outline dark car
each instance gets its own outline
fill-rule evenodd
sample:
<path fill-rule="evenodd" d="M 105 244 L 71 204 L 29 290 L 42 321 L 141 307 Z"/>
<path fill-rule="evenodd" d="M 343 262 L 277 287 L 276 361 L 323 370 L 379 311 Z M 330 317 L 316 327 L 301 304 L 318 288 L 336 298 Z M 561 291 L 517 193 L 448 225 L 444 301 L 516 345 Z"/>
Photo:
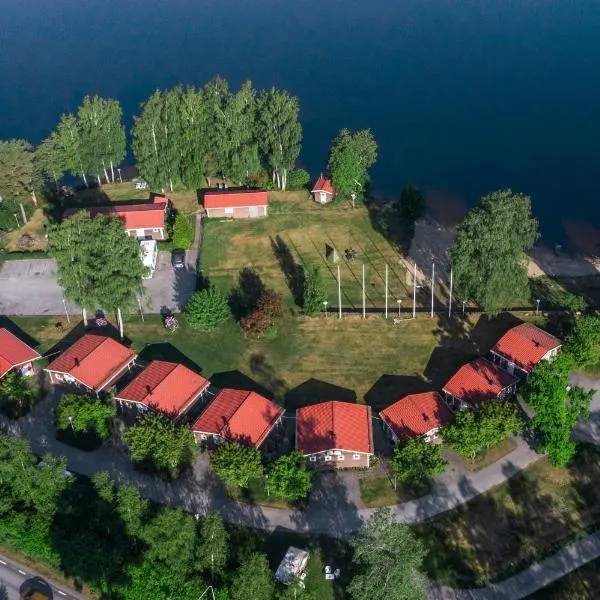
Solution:
<path fill-rule="evenodd" d="M 171 263 L 174 268 L 181 269 L 185 267 L 185 249 L 173 249 L 171 257 Z"/>

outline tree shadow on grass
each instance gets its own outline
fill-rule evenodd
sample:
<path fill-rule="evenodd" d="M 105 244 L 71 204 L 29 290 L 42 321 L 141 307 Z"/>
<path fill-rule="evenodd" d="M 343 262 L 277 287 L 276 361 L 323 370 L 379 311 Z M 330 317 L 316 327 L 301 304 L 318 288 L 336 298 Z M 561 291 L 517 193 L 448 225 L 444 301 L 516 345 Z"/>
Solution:
<path fill-rule="evenodd" d="M 257 272 L 250 268 L 245 268 L 240 271 L 238 278 L 238 286 L 231 290 L 229 297 L 229 303 L 232 314 L 236 320 L 240 320 L 251 312 L 257 305 L 258 301 L 262 296 L 266 290 L 265 286 Z"/>
<path fill-rule="evenodd" d="M 431 384 L 427 382 L 424 378 L 419 376 L 393 375 L 382 375 L 365 395 L 365 402 L 371 406 L 374 412 L 378 412 L 407 395 L 431 391 Z"/>
<path fill-rule="evenodd" d="M 288 246 L 278 234 L 274 239 L 270 237 L 271 247 L 276 258 L 285 277 L 289 289 L 297 306 L 302 308 L 304 303 L 305 277 L 304 267 L 296 263 Z"/>
<path fill-rule="evenodd" d="M 285 407 L 289 410 L 295 410 L 302 407 L 327 401 L 334 400 L 356 403 L 357 398 L 356 391 L 312 378 L 285 393 L 284 401 Z"/>
<path fill-rule="evenodd" d="M 35 348 L 39 345 L 39 341 L 37 340 L 27 333 L 12 321 L 8 317 L 4 315 L 0 315 L 0 328 L 3 328 L 7 330 L 30 347 Z"/>
<path fill-rule="evenodd" d="M 273 399 L 273 394 L 265 387 L 250 377 L 237 370 L 216 373 L 211 376 L 211 381 L 212 385 L 218 388 L 229 388 L 253 391 L 269 399 Z"/>
<path fill-rule="evenodd" d="M 149 362 L 153 360 L 158 360 L 182 364 L 191 370 L 200 374 L 203 369 L 195 363 L 186 355 L 180 351 L 169 342 L 161 342 L 152 344 L 146 345 L 139 354 L 139 359 L 145 362 Z"/>
<path fill-rule="evenodd" d="M 275 373 L 275 368 L 268 361 L 266 356 L 261 353 L 256 353 L 250 356 L 249 367 L 251 372 L 266 388 L 270 390 L 272 396 L 281 401 L 283 400 L 288 389 L 287 383 Z"/>

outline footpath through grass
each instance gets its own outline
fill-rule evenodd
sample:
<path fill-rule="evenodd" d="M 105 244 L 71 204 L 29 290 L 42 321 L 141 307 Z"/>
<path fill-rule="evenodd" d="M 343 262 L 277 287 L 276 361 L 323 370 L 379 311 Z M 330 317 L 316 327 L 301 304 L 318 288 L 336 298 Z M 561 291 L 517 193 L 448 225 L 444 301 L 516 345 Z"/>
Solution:
<path fill-rule="evenodd" d="M 501 580 L 552 554 L 600 524 L 600 489 L 597 484 L 600 473 L 600 448 L 589 445 L 582 445 L 573 461 L 564 469 L 553 468 L 545 458 L 496 488 L 455 509 L 414 527 L 417 534 L 423 538 L 429 550 L 426 566 L 428 576 L 450 586 L 462 588 L 487 584 L 491 581 Z"/>

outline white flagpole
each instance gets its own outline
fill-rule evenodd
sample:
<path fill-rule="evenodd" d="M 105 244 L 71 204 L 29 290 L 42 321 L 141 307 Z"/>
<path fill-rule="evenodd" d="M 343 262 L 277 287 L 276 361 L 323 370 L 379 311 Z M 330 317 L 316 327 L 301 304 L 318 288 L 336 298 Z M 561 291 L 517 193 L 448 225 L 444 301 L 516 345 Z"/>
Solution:
<path fill-rule="evenodd" d="M 362 292 L 363 308 L 363 319 L 367 318 L 366 317 L 366 310 L 365 289 L 365 266 L 363 262 L 362 269 L 362 284 L 363 288 Z"/>
<path fill-rule="evenodd" d="M 435 275 L 435 263 L 432 263 L 432 269 L 431 290 L 431 318 L 433 318 L 434 314 L 434 297 Z"/>
<path fill-rule="evenodd" d="M 386 263 L 385 270 L 385 317 L 387 320 L 388 316 L 388 266 Z"/>
<path fill-rule="evenodd" d="M 340 320 L 342 317 L 342 313 L 341 292 L 341 287 L 340 270 L 340 266 L 338 263 L 337 267 L 338 289 L 338 298 L 339 316 Z"/>
<path fill-rule="evenodd" d="M 450 289 L 449 300 L 448 317 L 451 318 L 452 303 L 453 283 L 453 271 L 451 267 L 450 278 Z"/>
<path fill-rule="evenodd" d="M 415 261 L 414 265 L 413 286 L 413 319 L 415 319 L 416 315 L 416 290 L 417 270 L 417 266 Z"/>

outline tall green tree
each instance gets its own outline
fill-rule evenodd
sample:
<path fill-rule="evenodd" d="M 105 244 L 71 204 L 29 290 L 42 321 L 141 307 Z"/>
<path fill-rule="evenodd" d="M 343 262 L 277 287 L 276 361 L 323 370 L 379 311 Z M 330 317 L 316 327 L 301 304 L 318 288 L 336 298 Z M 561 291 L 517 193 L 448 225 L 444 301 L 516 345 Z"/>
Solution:
<path fill-rule="evenodd" d="M 353 560 L 356 574 L 348 587 L 348 593 L 353 600 L 425 600 L 427 593 L 426 579 L 420 571 L 426 551 L 422 542 L 416 538 L 413 532 L 407 525 L 396 522 L 392 512 L 388 507 L 376 511 L 373 515 L 361 528 L 351 543 L 354 553 Z"/>
<path fill-rule="evenodd" d="M 188 87 L 183 91 L 180 104 L 181 114 L 182 141 L 181 150 L 181 169 L 180 178 L 187 189 L 197 189 L 203 185 L 203 178 L 207 170 L 207 155 L 209 148 L 210 133 L 212 124 L 209 118 L 209 109 L 205 97 L 204 92 L 197 90 L 193 87 Z"/>
<path fill-rule="evenodd" d="M 202 88 L 202 96 L 207 113 L 207 117 L 210 125 L 207 134 L 207 153 L 205 157 L 205 175 L 212 176 L 222 173 L 226 170 L 226 166 L 223 162 L 225 155 L 223 144 L 227 144 L 227 141 L 221 140 L 219 128 L 215 124 L 222 121 L 225 109 L 229 101 L 231 94 L 227 81 L 223 78 L 216 76 Z"/>
<path fill-rule="evenodd" d="M 158 562 L 184 580 L 189 577 L 194 570 L 196 550 L 196 524 L 193 517 L 181 510 L 168 507 L 163 507 L 153 519 L 144 527 L 142 535 L 148 546 L 146 556 L 152 562 Z"/>
<path fill-rule="evenodd" d="M 332 142 L 329 150 L 328 163 L 328 168 L 332 176 L 332 181 L 337 193 L 345 197 L 350 197 L 354 194 L 362 196 L 369 181 L 368 170 L 376 161 L 378 147 L 373 135 L 370 130 L 358 130 L 353 132 L 343 128 Z"/>
<path fill-rule="evenodd" d="M 214 470 L 219 476 L 236 486 L 242 487 L 246 487 L 250 479 L 262 477 L 263 473 L 263 468 L 260 451 L 253 446 L 242 445 L 235 442 L 230 442 L 221 445 L 213 454 L 211 458 L 211 463 Z"/>
<path fill-rule="evenodd" d="M 67 171 L 71 173 L 74 177 L 81 176 L 86 186 L 88 186 L 84 161 L 84 154 L 82 146 L 81 133 L 80 125 L 76 117 L 72 114 L 63 114 L 54 133 L 57 145 L 62 155 L 62 163 Z"/>
<path fill-rule="evenodd" d="M 0 381 L 0 399 L 7 404 L 10 411 L 14 416 L 19 417 L 29 410 L 38 395 L 34 389 L 30 380 L 14 371 L 10 371 Z"/>
<path fill-rule="evenodd" d="M 66 297 L 81 307 L 94 310 L 100 307 L 106 310 L 113 310 L 134 306 L 143 292 L 142 277 L 145 273 L 137 240 L 126 234 L 119 220 L 99 215 L 92 219 L 87 211 L 80 211 L 59 225 L 51 227 L 48 232 L 49 252 L 57 264 L 57 277 Z"/>
<path fill-rule="evenodd" d="M 54 184 L 57 191 L 58 190 L 60 181 L 64 175 L 67 169 L 65 158 L 57 133 L 53 132 L 50 136 L 42 141 L 35 151 L 34 165 L 36 170 L 43 179 L 51 180 Z"/>
<path fill-rule="evenodd" d="M 268 479 L 267 484 L 271 492 L 276 496 L 289 501 L 307 498 L 312 487 L 312 472 L 307 468 L 306 459 L 301 452 L 293 452 L 280 457 L 268 468 Z"/>
<path fill-rule="evenodd" d="M 234 575 L 230 590 L 231 600 L 274 600 L 275 594 L 275 583 L 269 565 L 267 558 L 264 554 L 259 553 L 255 553 L 242 563 Z"/>
<path fill-rule="evenodd" d="M 136 487 L 131 485 L 121 485 L 118 489 L 116 495 L 116 510 L 125 525 L 126 531 L 130 536 L 141 537 L 142 532 L 149 509 L 149 501 L 141 497 L 140 493 Z"/>
<path fill-rule="evenodd" d="M 172 237 L 173 245 L 177 248 L 188 249 L 192 246 L 194 239 L 195 229 L 189 216 L 180 211 L 178 211 L 175 218 Z"/>
<path fill-rule="evenodd" d="M 552 361 L 543 361 L 535 367 L 533 374 L 527 382 L 523 390 L 523 398 L 535 412 L 532 425 L 539 435 L 544 449 L 547 453 L 550 461 L 555 466 L 564 466 L 573 456 L 577 447 L 571 440 L 572 431 L 579 418 L 588 419 L 593 391 L 586 391 L 576 386 L 569 386 L 570 374 L 574 364 L 574 359 L 568 352 L 564 352 Z"/>
<path fill-rule="evenodd" d="M 197 550 L 197 556 L 200 567 L 204 572 L 209 572 L 214 579 L 214 574 L 223 574 L 229 558 L 229 535 L 223 523 L 221 516 L 217 513 L 210 513 L 201 520 L 200 527 L 200 541 Z"/>
<path fill-rule="evenodd" d="M 189 325 L 194 329 L 205 331 L 213 331 L 218 329 L 227 321 L 231 318 L 231 310 L 229 305 L 228 298 L 214 287 L 211 287 L 207 289 L 195 292 L 190 299 L 185 309 L 185 318 Z"/>
<path fill-rule="evenodd" d="M 310 316 L 314 316 L 320 313 L 323 307 L 323 303 L 327 298 L 327 292 L 324 280 L 319 266 L 315 266 L 311 270 L 307 272 L 305 276 L 303 300 L 303 308 L 305 313 Z"/>
<path fill-rule="evenodd" d="M 124 434 L 124 438 L 129 447 L 132 458 L 136 461 L 153 465 L 158 471 L 163 472 L 174 478 L 178 477 L 185 468 L 191 464 L 195 450 L 195 444 L 193 434 L 188 427 L 174 424 L 165 416 L 157 414 L 147 416 L 131 427 L 127 428 Z"/>
<path fill-rule="evenodd" d="M 456 239 L 451 250 L 451 260 L 457 292 L 463 297 L 475 300 L 487 313 L 495 315 L 515 302 L 528 297 L 529 293 L 527 270 L 525 266 L 525 251 L 531 248 L 538 237 L 538 221 L 531 216 L 531 202 L 529 197 L 522 194 L 514 193 L 509 189 L 494 192 L 482 198 L 477 207 L 471 210 L 463 223 L 458 226 Z"/>
<path fill-rule="evenodd" d="M 297 98 L 284 91 L 272 88 L 261 93 L 258 100 L 257 138 L 259 141 L 261 154 L 265 165 L 271 174 L 273 182 L 276 182 L 280 189 L 285 190 L 287 185 L 287 174 L 294 166 L 300 152 L 302 133 L 301 125 L 298 119 L 299 105 Z"/>
<path fill-rule="evenodd" d="M 574 362 L 574 367 L 579 369 L 597 365 L 600 361 L 600 318 L 590 315 L 584 315 L 576 319 L 572 330 L 566 341 L 564 351 L 570 355 Z"/>
<path fill-rule="evenodd" d="M 74 431 L 85 434 L 92 433 L 102 440 L 108 439 L 112 431 L 112 420 L 115 414 L 114 407 L 103 402 L 85 395 L 67 394 L 62 397 L 55 411 L 55 422 L 57 429 L 65 431 L 70 428 Z"/>
<path fill-rule="evenodd" d="M 392 470 L 397 480 L 418 483 L 426 481 L 431 478 L 444 472 L 447 464 L 441 455 L 441 446 L 438 444 L 432 444 L 427 442 L 421 438 L 417 438 L 398 444 L 394 450 L 392 462 Z"/>
<path fill-rule="evenodd" d="M 32 188 L 32 184 L 34 172 L 33 160 L 34 156 L 34 150 L 32 145 L 28 142 L 24 140 L 11 140 L 9 141 L 0 141 L 0 196 L 5 197 L 22 197 L 28 193 Z"/>

